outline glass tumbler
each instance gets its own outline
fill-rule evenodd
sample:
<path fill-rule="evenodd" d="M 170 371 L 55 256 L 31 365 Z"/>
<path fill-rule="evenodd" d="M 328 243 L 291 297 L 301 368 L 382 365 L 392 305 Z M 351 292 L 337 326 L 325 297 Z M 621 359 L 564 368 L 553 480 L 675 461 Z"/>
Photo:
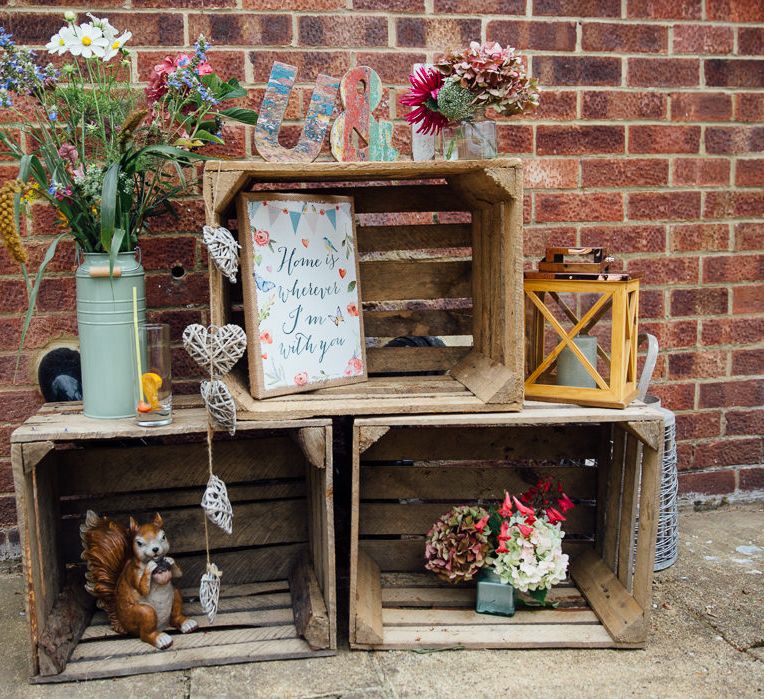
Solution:
<path fill-rule="evenodd" d="M 170 329 L 168 324 L 144 324 L 139 326 L 137 342 L 133 355 L 133 378 L 136 412 L 136 421 L 139 426 L 147 427 L 169 425 L 172 420 L 172 388 L 170 338 Z"/>

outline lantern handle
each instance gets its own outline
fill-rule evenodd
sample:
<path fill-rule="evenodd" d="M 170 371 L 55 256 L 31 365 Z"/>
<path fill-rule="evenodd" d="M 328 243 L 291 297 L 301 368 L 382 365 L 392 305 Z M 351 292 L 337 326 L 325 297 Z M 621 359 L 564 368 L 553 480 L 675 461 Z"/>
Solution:
<path fill-rule="evenodd" d="M 659 348 L 659 344 L 657 339 L 654 335 L 647 333 L 640 333 L 638 336 L 638 348 L 643 342 L 647 341 L 647 353 L 641 375 L 639 379 L 637 388 L 638 390 L 637 397 L 640 401 L 644 401 L 650 384 L 657 360 Z"/>

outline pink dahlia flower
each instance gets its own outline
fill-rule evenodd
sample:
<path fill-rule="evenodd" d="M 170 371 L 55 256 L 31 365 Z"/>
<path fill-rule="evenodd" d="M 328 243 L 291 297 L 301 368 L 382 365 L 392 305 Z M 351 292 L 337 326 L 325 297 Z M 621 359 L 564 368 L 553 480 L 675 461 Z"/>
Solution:
<path fill-rule="evenodd" d="M 408 77 L 412 87 L 410 91 L 401 98 L 401 103 L 407 106 L 414 107 L 405 117 L 406 121 L 412 125 L 418 124 L 418 133 L 429 134 L 438 133 L 449 123 L 447 118 L 437 110 L 437 98 L 444 81 L 442 74 L 434 68 L 420 68 Z"/>

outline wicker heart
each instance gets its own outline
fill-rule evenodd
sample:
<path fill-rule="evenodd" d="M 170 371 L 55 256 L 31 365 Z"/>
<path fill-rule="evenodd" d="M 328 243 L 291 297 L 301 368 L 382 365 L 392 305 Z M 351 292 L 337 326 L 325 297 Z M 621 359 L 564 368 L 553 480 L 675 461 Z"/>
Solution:
<path fill-rule="evenodd" d="M 220 590 L 220 580 L 222 573 L 214 563 L 208 563 L 206 571 L 201 578 L 199 592 L 200 605 L 203 612 L 207 615 L 210 625 L 214 622 L 218 609 Z"/>
<path fill-rule="evenodd" d="M 240 246 L 227 228 L 220 226 L 214 226 L 204 225 L 203 230 L 203 241 L 213 262 L 223 275 L 227 277 L 231 283 L 236 283 L 236 277 L 239 266 L 239 252 Z"/>
<path fill-rule="evenodd" d="M 221 426 L 225 428 L 231 435 L 235 435 L 236 425 L 236 405 L 228 389 L 222 381 L 218 380 L 201 382 L 201 394 L 209 415 Z"/>
<path fill-rule="evenodd" d="M 222 529 L 229 535 L 232 533 L 232 521 L 233 513 L 232 506 L 228 497 L 226 485 L 221 479 L 214 475 L 210 475 L 204 495 L 201 502 L 201 506 L 205 512 L 207 519 Z"/>
<path fill-rule="evenodd" d="M 212 325 L 207 328 L 199 324 L 192 324 L 185 328 L 182 340 L 185 349 L 198 365 L 215 376 L 226 375 L 245 352 L 247 344 L 246 334 L 242 328 L 234 324 L 230 324 L 220 327 Z"/>

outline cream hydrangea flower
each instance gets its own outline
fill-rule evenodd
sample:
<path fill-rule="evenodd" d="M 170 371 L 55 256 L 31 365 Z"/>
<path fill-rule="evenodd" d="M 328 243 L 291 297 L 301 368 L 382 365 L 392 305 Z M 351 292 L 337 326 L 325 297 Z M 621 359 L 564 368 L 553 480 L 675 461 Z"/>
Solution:
<path fill-rule="evenodd" d="M 108 40 L 104 36 L 103 31 L 89 23 L 84 23 L 75 28 L 73 35 L 73 39 L 67 43 L 67 47 L 71 54 L 75 56 L 81 56 L 86 59 L 95 57 L 103 57 L 109 44 Z"/>
<path fill-rule="evenodd" d="M 54 35 L 51 38 L 45 48 L 52 54 L 63 55 L 69 50 L 69 44 L 75 40 L 73 28 L 65 25 Z"/>

